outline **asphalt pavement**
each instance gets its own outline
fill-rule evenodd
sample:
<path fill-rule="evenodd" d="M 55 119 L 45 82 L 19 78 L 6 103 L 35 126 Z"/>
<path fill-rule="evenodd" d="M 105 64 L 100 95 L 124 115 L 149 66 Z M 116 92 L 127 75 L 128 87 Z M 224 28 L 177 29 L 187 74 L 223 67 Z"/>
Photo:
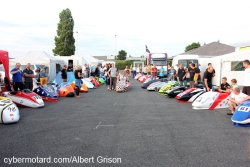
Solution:
<path fill-rule="evenodd" d="M 184 103 L 178 103 L 174 99 L 170 99 L 160 95 L 155 92 L 149 92 L 141 88 L 139 83 L 132 81 L 133 85 L 130 91 L 123 93 L 110 92 L 103 86 L 97 89 L 92 90 L 88 93 L 82 94 L 80 99 L 72 98 L 61 98 L 59 102 L 55 103 L 46 103 L 45 108 L 35 109 L 31 109 L 25 108 L 21 109 L 21 118 L 20 122 L 10 125 L 0 125 L 0 166 L 56 166 L 115 166 L 138 167 L 232 167 L 250 167 L 250 128 L 233 126 L 229 116 L 226 115 L 227 110 L 216 110 L 212 111 L 204 110 L 192 110 L 191 105 Z M 75 163 L 27 164 L 16 164 L 8 165 L 3 162 L 13 159 L 13 155 L 16 158 L 45 158 L 47 157 L 58 158 L 59 161 L 65 158 L 85 158 L 84 163 L 80 164 Z M 109 158 L 107 161 L 115 163 L 104 163 L 102 157 Z M 90 161 L 93 156 L 93 162 Z"/>

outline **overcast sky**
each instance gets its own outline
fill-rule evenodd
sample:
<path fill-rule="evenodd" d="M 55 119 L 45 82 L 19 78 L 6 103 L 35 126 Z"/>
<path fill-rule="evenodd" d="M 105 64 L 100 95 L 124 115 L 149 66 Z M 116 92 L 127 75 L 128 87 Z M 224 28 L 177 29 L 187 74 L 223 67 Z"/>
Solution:
<path fill-rule="evenodd" d="M 250 13 L 250 0 L 149 0 L 48 0 L 0 0 L 1 4 L 0 17 L 0 49 L 9 51 L 11 56 L 15 57 L 24 54 L 29 51 L 42 50 L 51 54 L 54 47 L 54 38 L 59 20 L 59 14 L 63 9 L 68 8 L 71 10 L 75 23 L 75 33 L 77 53 L 82 54 L 95 55 L 111 55 L 115 54 L 115 35 L 117 35 L 117 50 L 123 49 L 133 56 L 140 56 L 145 54 L 145 43 L 151 52 L 166 52 L 170 55 L 175 55 L 184 51 L 185 46 L 193 42 L 207 43 L 220 40 L 222 43 L 231 44 L 250 40 L 250 23 L 249 19 Z"/>

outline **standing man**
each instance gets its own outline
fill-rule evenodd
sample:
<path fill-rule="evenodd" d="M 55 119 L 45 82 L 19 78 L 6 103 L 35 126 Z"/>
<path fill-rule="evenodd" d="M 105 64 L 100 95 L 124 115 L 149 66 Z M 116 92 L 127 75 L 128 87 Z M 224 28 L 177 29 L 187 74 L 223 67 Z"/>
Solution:
<path fill-rule="evenodd" d="M 67 65 L 64 65 L 62 70 L 61 71 L 62 82 L 67 82 Z"/>
<path fill-rule="evenodd" d="M 100 74 L 100 66 L 98 64 L 95 69 L 95 74 L 94 74 L 97 79 L 98 80 L 99 80 Z"/>
<path fill-rule="evenodd" d="M 33 88 L 33 83 L 34 73 L 31 69 L 31 66 L 29 62 L 26 66 L 26 68 L 23 72 L 24 76 L 24 80 L 25 88 L 31 90 L 32 92 Z"/>
<path fill-rule="evenodd" d="M 160 80 L 162 78 L 164 78 L 164 74 L 165 70 L 163 67 L 162 65 L 159 71 L 160 73 L 159 72 L 159 76 Z"/>
<path fill-rule="evenodd" d="M 143 70 L 142 65 L 139 65 L 139 73 L 143 74 Z"/>
<path fill-rule="evenodd" d="M 116 84 L 117 70 L 114 66 L 115 65 L 111 64 L 111 68 L 109 70 L 110 84 L 110 90 L 115 90 Z"/>
<path fill-rule="evenodd" d="M 244 75 L 243 90 L 242 92 L 245 94 L 248 94 L 246 95 L 250 96 L 250 61 L 248 60 L 244 60 L 243 63 L 243 65 L 245 69 Z"/>
<path fill-rule="evenodd" d="M 213 78 L 215 75 L 215 70 L 212 65 L 212 63 L 208 63 L 208 69 L 209 67 L 213 68 Z"/>
<path fill-rule="evenodd" d="M 139 64 L 136 69 L 136 74 L 139 74 L 140 73 L 140 69 Z"/>
<path fill-rule="evenodd" d="M 203 77 L 204 83 L 204 85 L 206 89 L 206 91 L 210 91 L 212 88 L 212 83 L 213 73 L 213 69 L 214 68 L 210 67 L 204 72 L 204 79 Z"/>
<path fill-rule="evenodd" d="M 90 69 L 88 64 L 85 64 L 85 76 L 87 79 L 90 75 Z"/>
<path fill-rule="evenodd" d="M 179 64 L 179 66 L 177 72 L 177 79 L 180 83 L 181 86 L 183 86 L 183 83 L 185 79 L 185 75 L 186 75 L 185 69 L 184 69 L 182 64 Z"/>
<path fill-rule="evenodd" d="M 152 75 L 151 80 L 156 80 L 157 73 L 157 69 L 155 64 L 151 69 L 151 77 Z"/>
<path fill-rule="evenodd" d="M 69 63 L 68 65 L 67 72 L 73 72 L 73 63 Z"/>
<path fill-rule="evenodd" d="M 169 80 L 174 81 L 175 81 L 176 75 L 176 71 L 172 65 L 169 75 Z"/>
<path fill-rule="evenodd" d="M 188 68 L 183 69 L 185 70 L 185 74 L 184 78 L 183 82 L 184 80 L 184 86 L 190 86 L 190 74 L 188 70 Z"/>
<path fill-rule="evenodd" d="M 81 66 L 77 66 L 77 68 L 74 73 L 75 79 L 75 89 L 76 97 L 79 98 L 80 98 L 79 93 L 80 93 L 81 85 L 82 74 L 82 70 Z"/>
<path fill-rule="evenodd" d="M 132 70 L 132 77 L 135 78 L 136 74 L 136 67 L 134 63 Z"/>
<path fill-rule="evenodd" d="M 200 75 L 200 70 L 198 67 L 197 69 L 194 63 L 192 63 L 189 65 L 190 69 L 189 67 L 190 79 L 190 87 L 192 87 L 193 88 L 196 83 L 197 85 Z"/>
<path fill-rule="evenodd" d="M 152 66 L 149 64 L 147 67 L 147 74 L 150 75 L 151 75 Z"/>
<path fill-rule="evenodd" d="M 15 68 L 12 69 L 10 73 L 12 74 L 13 85 L 14 91 L 18 91 L 18 90 L 22 91 L 24 89 L 23 80 L 23 73 L 20 68 L 21 66 L 21 64 L 20 63 L 16 63 Z"/>

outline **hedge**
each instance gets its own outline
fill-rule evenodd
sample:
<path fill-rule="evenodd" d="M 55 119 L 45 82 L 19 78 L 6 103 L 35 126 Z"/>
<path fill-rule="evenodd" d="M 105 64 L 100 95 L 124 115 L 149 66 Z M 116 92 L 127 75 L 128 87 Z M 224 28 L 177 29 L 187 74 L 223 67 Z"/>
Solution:
<path fill-rule="evenodd" d="M 115 63 L 117 69 L 120 70 L 124 70 L 126 67 L 127 65 L 130 69 L 131 65 L 133 65 L 133 61 L 131 60 L 117 60 L 115 61 L 116 65 Z"/>

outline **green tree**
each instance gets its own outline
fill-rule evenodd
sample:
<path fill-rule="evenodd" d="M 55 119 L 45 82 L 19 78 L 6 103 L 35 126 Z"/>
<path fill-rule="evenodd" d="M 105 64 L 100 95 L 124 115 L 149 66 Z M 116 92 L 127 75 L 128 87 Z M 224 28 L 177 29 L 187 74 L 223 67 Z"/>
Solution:
<path fill-rule="evenodd" d="M 117 60 L 115 61 L 116 65 L 116 68 L 119 70 L 124 70 L 126 67 L 127 66 L 130 68 L 132 66 L 133 62 L 132 60 Z"/>
<path fill-rule="evenodd" d="M 117 60 L 126 60 L 127 54 L 127 52 L 123 50 L 120 50 L 117 56 Z"/>
<path fill-rule="evenodd" d="M 193 43 L 187 46 L 186 45 L 185 52 L 187 52 L 194 49 L 199 48 L 201 46 L 199 42 L 195 43 L 194 41 Z"/>
<path fill-rule="evenodd" d="M 57 31 L 57 36 L 55 36 L 55 47 L 53 50 L 54 55 L 65 56 L 70 56 L 75 54 L 75 40 L 73 35 L 74 31 L 73 32 L 74 26 L 74 22 L 70 9 L 66 8 L 68 9 L 64 9 L 59 15 L 60 20 L 58 24 Z"/>

